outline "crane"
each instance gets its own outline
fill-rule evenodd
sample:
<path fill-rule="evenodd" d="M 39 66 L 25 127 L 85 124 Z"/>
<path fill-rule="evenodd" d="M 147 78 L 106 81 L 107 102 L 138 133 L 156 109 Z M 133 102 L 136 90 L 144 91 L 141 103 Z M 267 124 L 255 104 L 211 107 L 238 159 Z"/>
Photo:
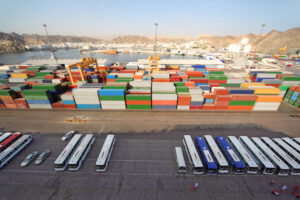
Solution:
<path fill-rule="evenodd" d="M 85 80 L 83 73 L 84 68 L 85 69 L 89 69 L 94 67 L 91 65 L 95 65 L 95 72 L 97 73 L 101 72 L 100 71 L 97 61 L 97 58 L 89 57 L 85 57 L 80 60 L 82 61 L 68 66 L 67 65 L 67 69 L 69 73 L 71 79 L 72 85 L 76 85 L 75 80 L 74 82 L 73 76 L 71 70 L 71 69 L 76 67 L 79 70 L 81 78 L 82 81 L 86 81 Z"/>
<path fill-rule="evenodd" d="M 279 49 L 280 51 L 280 55 L 286 55 L 286 52 L 287 46 L 284 47 Z"/>

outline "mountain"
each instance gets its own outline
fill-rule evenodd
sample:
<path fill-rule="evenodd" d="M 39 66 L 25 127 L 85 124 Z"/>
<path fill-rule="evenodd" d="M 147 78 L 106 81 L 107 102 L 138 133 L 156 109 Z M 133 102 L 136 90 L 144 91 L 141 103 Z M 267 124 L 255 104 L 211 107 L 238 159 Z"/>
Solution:
<path fill-rule="evenodd" d="M 279 48 L 287 46 L 287 53 L 292 54 L 300 50 L 300 26 L 286 31 L 285 32 L 281 32 L 273 30 L 266 34 L 263 34 L 259 39 L 259 35 L 251 34 L 246 35 L 242 36 L 200 36 L 196 39 L 199 41 L 205 41 L 216 48 L 227 47 L 231 44 L 236 44 L 240 43 L 240 40 L 245 37 L 249 39 L 249 42 L 257 52 L 274 54 L 279 52 Z"/>
<path fill-rule="evenodd" d="M 79 43 L 83 42 L 84 43 L 99 43 L 103 41 L 104 40 L 89 37 L 81 36 L 70 36 L 54 35 L 50 35 L 49 38 L 52 43 L 69 43 L 67 42 Z M 32 35 L 27 34 L 23 34 L 22 36 L 26 45 L 34 45 L 49 44 L 49 41 L 47 36 L 43 35 L 31 34 Z"/>
<path fill-rule="evenodd" d="M 287 52 L 292 54 L 300 50 L 300 26 L 283 32 L 273 30 L 266 34 L 264 34 L 260 37 L 256 34 L 241 35 L 233 36 L 228 35 L 226 36 L 222 36 L 200 35 L 196 40 L 214 47 L 216 49 L 224 47 L 227 47 L 231 44 L 238 44 L 243 37 L 247 37 L 249 40 L 249 44 L 251 44 L 256 51 L 263 53 L 279 53 L 279 48 L 287 46 Z M 33 35 L 25 34 L 20 35 L 15 33 L 4 33 L 0 32 L 0 52 L 13 52 L 24 51 L 26 45 L 49 44 L 47 36 L 32 34 Z M 81 36 L 70 36 L 54 35 L 50 35 L 50 39 L 52 43 L 82 42 L 89 43 L 101 43 L 105 40 L 96 38 Z M 112 39 L 105 41 L 108 42 L 121 43 L 152 44 L 156 41 L 154 36 L 145 37 L 147 36 L 129 35 L 127 36 L 119 36 Z M 191 41 L 193 40 L 189 37 L 182 37 L 158 36 L 158 41 L 168 43 L 179 43 Z"/>
<path fill-rule="evenodd" d="M 5 52 L 14 52 L 25 51 L 25 44 L 23 39 L 22 36 L 15 33 L 8 34 L 0 32 L 0 53 Z"/>

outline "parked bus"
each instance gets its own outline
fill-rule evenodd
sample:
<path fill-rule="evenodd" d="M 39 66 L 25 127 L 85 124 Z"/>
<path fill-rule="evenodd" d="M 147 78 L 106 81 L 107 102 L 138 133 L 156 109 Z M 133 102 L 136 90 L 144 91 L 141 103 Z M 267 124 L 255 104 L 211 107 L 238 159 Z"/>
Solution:
<path fill-rule="evenodd" d="M 296 151 L 300 153 L 300 145 L 294 141 L 290 138 L 286 137 L 281 138 L 289 145 L 295 149 Z"/>
<path fill-rule="evenodd" d="M 23 135 L 12 144 L 8 147 L 2 152 L 0 154 L 0 168 L 2 168 L 4 166 L 11 160 L 21 151 L 32 141 L 32 136 L 30 135 Z"/>
<path fill-rule="evenodd" d="M 178 173 L 186 173 L 186 165 L 183 154 L 182 149 L 181 147 L 175 147 L 175 154 L 177 166 Z"/>
<path fill-rule="evenodd" d="M 294 138 L 292 139 L 300 145 L 300 138 Z"/>
<path fill-rule="evenodd" d="M 279 176 L 287 176 L 290 171 L 290 169 L 275 153 L 266 145 L 265 144 L 260 138 L 256 137 L 251 137 L 252 140 L 257 146 L 273 163 L 276 167 L 276 174 L 277 172 Z"/>
<path fill-rule="evenodd" d="M 198 153 L 195 147 L 191 136 L 189 135 L 184 135 L 183 143 L 189 159 L 194 174 L 202 174 L 204 173 L 203 169 L 203 165 Z"/>
<path fill-rule="evenodd" d="M 200 156 L 201 156 L 205 166 L 207 174 L 213 174 L 213 175 L 217 174 L 217 172 L 218 168 L 216 163 L 211 152 L 208 147 L 203 137 L 198 137 L 197 135 L 196 140 L 196 142 L 198 146 L 201 153 L 200 152 Z"/>
<path fill-rule="evenodd" d="M 239 139 L 240 142 L 252 156 L 256 162 L 259 166 L 259 169 L 263 174 L 270 175 L 274 174 L 275 170 L 276 169 L 274 164 L 267 158 L 255 144 L 251 141 L 249 137 L 245 136 L 240 136 Z"/>
<path fill-rule="evenodd" d="M 4 150 L 10 145 L 23 135 L 23 134 L 19 132 L 15 132 L 15 133 L 6 138 L 5 140 L 0 143 L 0 152 L 2 152 Z"/>
<path fill-rule="evenodd" d="M 252 157 L 248 152 L 238 140 L 235 136 L 228 136 L 228 142 L 230 143 L 232 147 L 237 153 L 246 165 L 247 167 L 247 173 L 250 174 L 257 174 L 258 170 L 259 172 L 259 167 L 258 165 Z"/>
<path fill-rule="evenodd" d="M 106 171 L 112 152 L 116 139 L 115 140 L 115 135 L 107 135 L 107 136 L 100 152 L 96 162 L 96 172 L 102 172 Z"/>
<path fill-rule="evenodd" d="M 93 134 L 86 134 L 83 138 L 80 144 L 77 148 L 74 153 L 70 159 L 68 163 L 69 169 L 71 171 L 76 171 L 80 169 L 81 165 L 88 153 L 91 147 L 94 142 L 95 138 Z"/>
<path fill-rule="evenodd" d="M 244 174 L 246 170 L 246 166 L 243 162 L 242 160 L 233 149 L 231 146 L 224 137 L 220 136 L 217 136 L 216 139 L 216 141 L 220 148 L 223 153 L 229 162 L 229 163 L 231 167 L 234 171 L 235 174 Z"/>
<path fill-rule="evenodd" d="M 269 147 L 290 167 L 291 175 L 300 175 L 300 164 L 299 164 L 290 156 L 278 146 L 269 138 L 267 137 L 262 137 L 261 140 Z"/>
<path fill-rule="evenodd" d="M 82 134 L 75 134 L 71 140 L 70 141 L 57 158 L 54 163 L 55 169 L 55 171 L 64 171 L 66 169 L 68 162 L 80 141 L 82 137 Z"/>
<path fill-rule="evenodd" d="M 215 159 L 217 162 L 218 168 L 218 172 L 221 173 L 227 173 L 229 172 L 228 167 L 229 169 L 229 165 L 227 161 L 219 148 L 215 141 L 211 135 L 204 135 L 204 138 L 213 154 Z"/>
<path fill-rule="evenodd" d="M 10 132 L 7 133 L 5 133 L 0 136 L 0 144 L 2 142 L 10 136 L 13 134 Z"/>
<path fill-rule="evenodd" d="M 300 163 L 300 153 L 298 153 L 295 149 L 290 146 L 285 142 L 282 139 L 278 138 L 273 138 L 273 141 L 283 149 L 281 150 L 283 150 L 290 155 L 293 159 L 299 163 Z"/>

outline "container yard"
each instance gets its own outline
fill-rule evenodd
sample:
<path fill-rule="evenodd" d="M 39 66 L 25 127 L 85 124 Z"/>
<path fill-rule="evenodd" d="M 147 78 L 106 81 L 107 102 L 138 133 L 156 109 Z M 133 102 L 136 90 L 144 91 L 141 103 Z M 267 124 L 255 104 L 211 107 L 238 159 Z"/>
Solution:
<path fill-rule="evenodd" d="M 157 110 L 193 110 L 200 111 L 204 110 L 277 111 L 282 101 L 286 102 L 297 109 L 300 105 L 300 74 L 288 71 L 265 69 L 241 71 L 233 75 L 221 65 L 221 61 L 205 64 L 187 64 L 190 60 L 182 61 L 174 60 L 169 63 L 181 63 L 177 65 L 173 64 L 151 64 L 149 57 L 149 66 L 145 65 L 143 60 L 138 62 L 121 65 L 98 66 L 96 58 L 83 58 L 81 62 L 65 66 L 53 66 L 49 65 L 29 66 L 22 65 L 9 67 L 0 71 L 0 108 L 7 109 L 13 108 L 44 109 L 85 109 L 108 110 L 146 110 L 150 109 Z M 204 63 L 194 59 L 192 63 Z"/>

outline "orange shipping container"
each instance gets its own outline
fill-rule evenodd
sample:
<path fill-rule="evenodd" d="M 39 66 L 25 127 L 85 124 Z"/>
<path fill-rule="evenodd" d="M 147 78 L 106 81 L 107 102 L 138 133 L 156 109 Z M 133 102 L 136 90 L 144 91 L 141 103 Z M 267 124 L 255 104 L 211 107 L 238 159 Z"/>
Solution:
<path fill-rule="evenodd" d="M 195 86 L 195 82 L 185 82 L 184 85 L 186 87 L 194 87 Z"/>
<path fill-rule="evenodd" d="M 153 79 L 152 82 L 170 82 L 170 80 L 169 79 L 165 79 L 161 78 L 162 79 L 157 78 L 155 79 Z"/>
<path fill-rule="evenodd" d="M 177 100 L 152 100 L 152 105 L 177 105 Z"/>
<path fill-rule="evenodd" d="M 234 101 L 256 101 L 257 97 L 256 95 L 248 94 L 235 94 L 231 95 L 231 100 Z"/>
<path fill-rule="evenodd" d="M 256 103 L 257 102 L 280 102 L 282 101 L 282 97 L 278 95 L 257 95 Z"/>

